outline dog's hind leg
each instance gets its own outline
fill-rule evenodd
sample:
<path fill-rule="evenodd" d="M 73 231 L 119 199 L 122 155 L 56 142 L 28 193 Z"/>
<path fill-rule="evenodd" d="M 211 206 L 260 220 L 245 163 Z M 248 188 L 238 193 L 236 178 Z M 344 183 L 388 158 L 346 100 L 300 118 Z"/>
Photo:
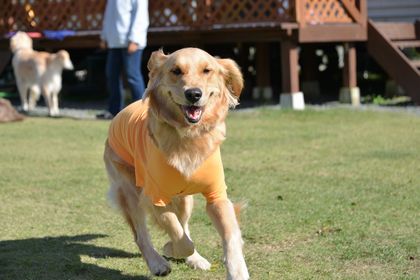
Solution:
<path fill-rule="evenodd" d="M 52 94 L 50 90 L 47 86 L 44 85 L 42 88 L 42 93 L 43 97 L 48 109 L 50 117 L 51 116 L 53 116 L 52 105 Z"/>
<path fill-rule="evenodd" d="M 51 114 L 53 116 L 58 116 L 59 114 L 58 96 L 58 92 L 57 91 L 53 91 L 51 94 L 51 107 L 52 105 Z"/>
<path fill-rule="evenodd" d="M 146 223 L 146 213 L 144 209 L 139 203 L 142 196 L 142 190 L 136 187 L 135 184 L 134 170 L 129 166 L 121 162 L 107 144 L 105 150 L 104 159 L 109 179 L 111 185 L 109 195 L 113 203 L 120 209 L 131 228 L 134 236 L 134 239 L 140 250 L 150 270 L 154 275 L 161 276 L 165 276 L 171 272 L 170 264 L 161 256 L 157 252 L 152 245 Z"/>
<path fill-rule="evenodd" d="M 28 99 L 28 94 L 29 88 L 26 83 L 24 83 L 21 79 L 16 76 L 16 82 L 19 94 L 21 100 L 22 110 L 26 112 L 29 110 Z"/>
<path fill-rule="evenodd" d="M 189 196 L 180 197 L 173 200 L 174 205 L 176 206 L 177 214 L 179 220 L 183 228 L 186 235 L 192 240 L 191 237 L 188 223 L 192 213 L 193 207 L 193 195 L 187 195 Z M 209 270 L 212 265 L 204 258 L 194 249 L 194 253 L 190 256 L 185 259 L 186 263 L 192 268 L 194 269 Z"/>
<path fill-rule="evenodd" d="M 39 86 L 32 86 L 29 90 L 29 100 L 28 107 L 29 105 L 29 110 L 33 110 L 35 108 L 36 104 L 39 99 L 41 92 Z"/>

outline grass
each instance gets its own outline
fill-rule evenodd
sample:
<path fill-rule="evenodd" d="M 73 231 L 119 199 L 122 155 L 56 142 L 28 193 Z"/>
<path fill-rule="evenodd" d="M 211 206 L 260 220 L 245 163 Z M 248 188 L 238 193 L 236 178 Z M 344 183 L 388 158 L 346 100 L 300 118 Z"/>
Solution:
<path fill-rule="evenodd" d="M 344 109 L 308 110 L 301 112 L 260 109 L 255 111 L 233 112 L 228 119 L 228 139 L 223 146 L 222 151 L 230 198 L 235 201 L 247 200 L 249 206 L 241 216 L 246 258 L 252 279 L 420 279 L 420 117 L 400 113 L 357 111 Z M 101 157 L 109 122 L 65 119 L 29 118 L 22 123 L 0 124 L 0 279 L 148 279 L 150 275 L 132 239 L 130 231 L 118 214 L 106 205 L 107 182 Z M 191 270 L 183 263 L 172 263 L 173 272 L 166 279 L 225 279 L 220 240 L 205 213 L 203 198 L 196 196 L 196 208 L 191 221 L 191 231 L 198 249 L 213 265 L 211 271 L 205 272 Z M 158 230 L 153 227 L 152 232 L 154 244 L 160 249 L 166 240 Z"/>

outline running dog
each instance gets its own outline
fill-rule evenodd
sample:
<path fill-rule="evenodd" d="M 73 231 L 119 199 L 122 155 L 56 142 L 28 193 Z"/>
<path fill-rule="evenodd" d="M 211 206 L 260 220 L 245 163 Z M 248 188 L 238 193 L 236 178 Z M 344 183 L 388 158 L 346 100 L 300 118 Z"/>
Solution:
<path fill-rule="evenodd" d="M 153 52 L 148 62 L 149 80 L 144 99 L 133 103 L 117 114 L 111 123 L 105 149 L 104 159 L 110 183 L 109 197 L 120 210 L 131 228 L 136 242 L 150 270 L 154 275 L 163 276 L 169 274 L 171 270 L 169 262 L 158 253 L 152 244 L 146 224 L 146 213 L 151 214 L 153 220 L 168 234 L 170 239 L 163 248 L 163 255 L 170 258 L 184 259 L 191 268 L 206 270 L 210 269 L 210 263 L 196 251 L 190 236 L 188 223 L 193 207 L 193 194 L 200 193 L 207 199 L 207 212 L 221 237 L 223 242 L 227 279 L 250 279 L 242 251 L 243 243 L 240 230 L 233 205 L 227 196 L 220 150 L 220 146 L 224 140 L 226 131 L 225 120 L 229 107 L 235 107 L 243 87 L 243 77 L 237 65 L 233 60 L 216 58 L 197 48 L 185 48 L 168 55 L 160 51 Z"/>

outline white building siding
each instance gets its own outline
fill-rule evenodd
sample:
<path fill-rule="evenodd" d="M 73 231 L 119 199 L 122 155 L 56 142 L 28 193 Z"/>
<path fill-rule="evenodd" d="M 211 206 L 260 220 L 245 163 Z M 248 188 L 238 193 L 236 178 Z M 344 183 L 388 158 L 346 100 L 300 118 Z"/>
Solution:
<path fill-rule="evenodd" d="M 420 0 L 367 0 L 368 12 L 368 16 L 375 21 L 393 21 L 400 22 L 398 21 L 409 22 L 413 22 L 416 20 L 420 20 Z"/>

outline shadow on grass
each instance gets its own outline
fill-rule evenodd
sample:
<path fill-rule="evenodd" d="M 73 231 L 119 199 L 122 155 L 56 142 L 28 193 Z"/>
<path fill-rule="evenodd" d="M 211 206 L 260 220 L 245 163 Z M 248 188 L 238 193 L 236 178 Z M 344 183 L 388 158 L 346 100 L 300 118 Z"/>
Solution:
<path fill-rule="evenodd" d="M 110 248 L 100 247 L 84 243 L 94 239 L 106 237 L 106 235 L 96 234 L 87 234 L 85 235 L 36 238 L 17 240 L 12 240 L 0 241 L 0 279 L 4 280 L 9 279 L 116 279 L 128 279 L 145 280 L 150 278 L 146 276 L 140 276 L 136 277 L 124 275 L 117 270 L 101 267 L 94 264 L 84 263 L 81 260 L 81 256 L 87 256 L 98 259 L 105 258 L 138 258 L 140 254 L 134 254 Z"/>

